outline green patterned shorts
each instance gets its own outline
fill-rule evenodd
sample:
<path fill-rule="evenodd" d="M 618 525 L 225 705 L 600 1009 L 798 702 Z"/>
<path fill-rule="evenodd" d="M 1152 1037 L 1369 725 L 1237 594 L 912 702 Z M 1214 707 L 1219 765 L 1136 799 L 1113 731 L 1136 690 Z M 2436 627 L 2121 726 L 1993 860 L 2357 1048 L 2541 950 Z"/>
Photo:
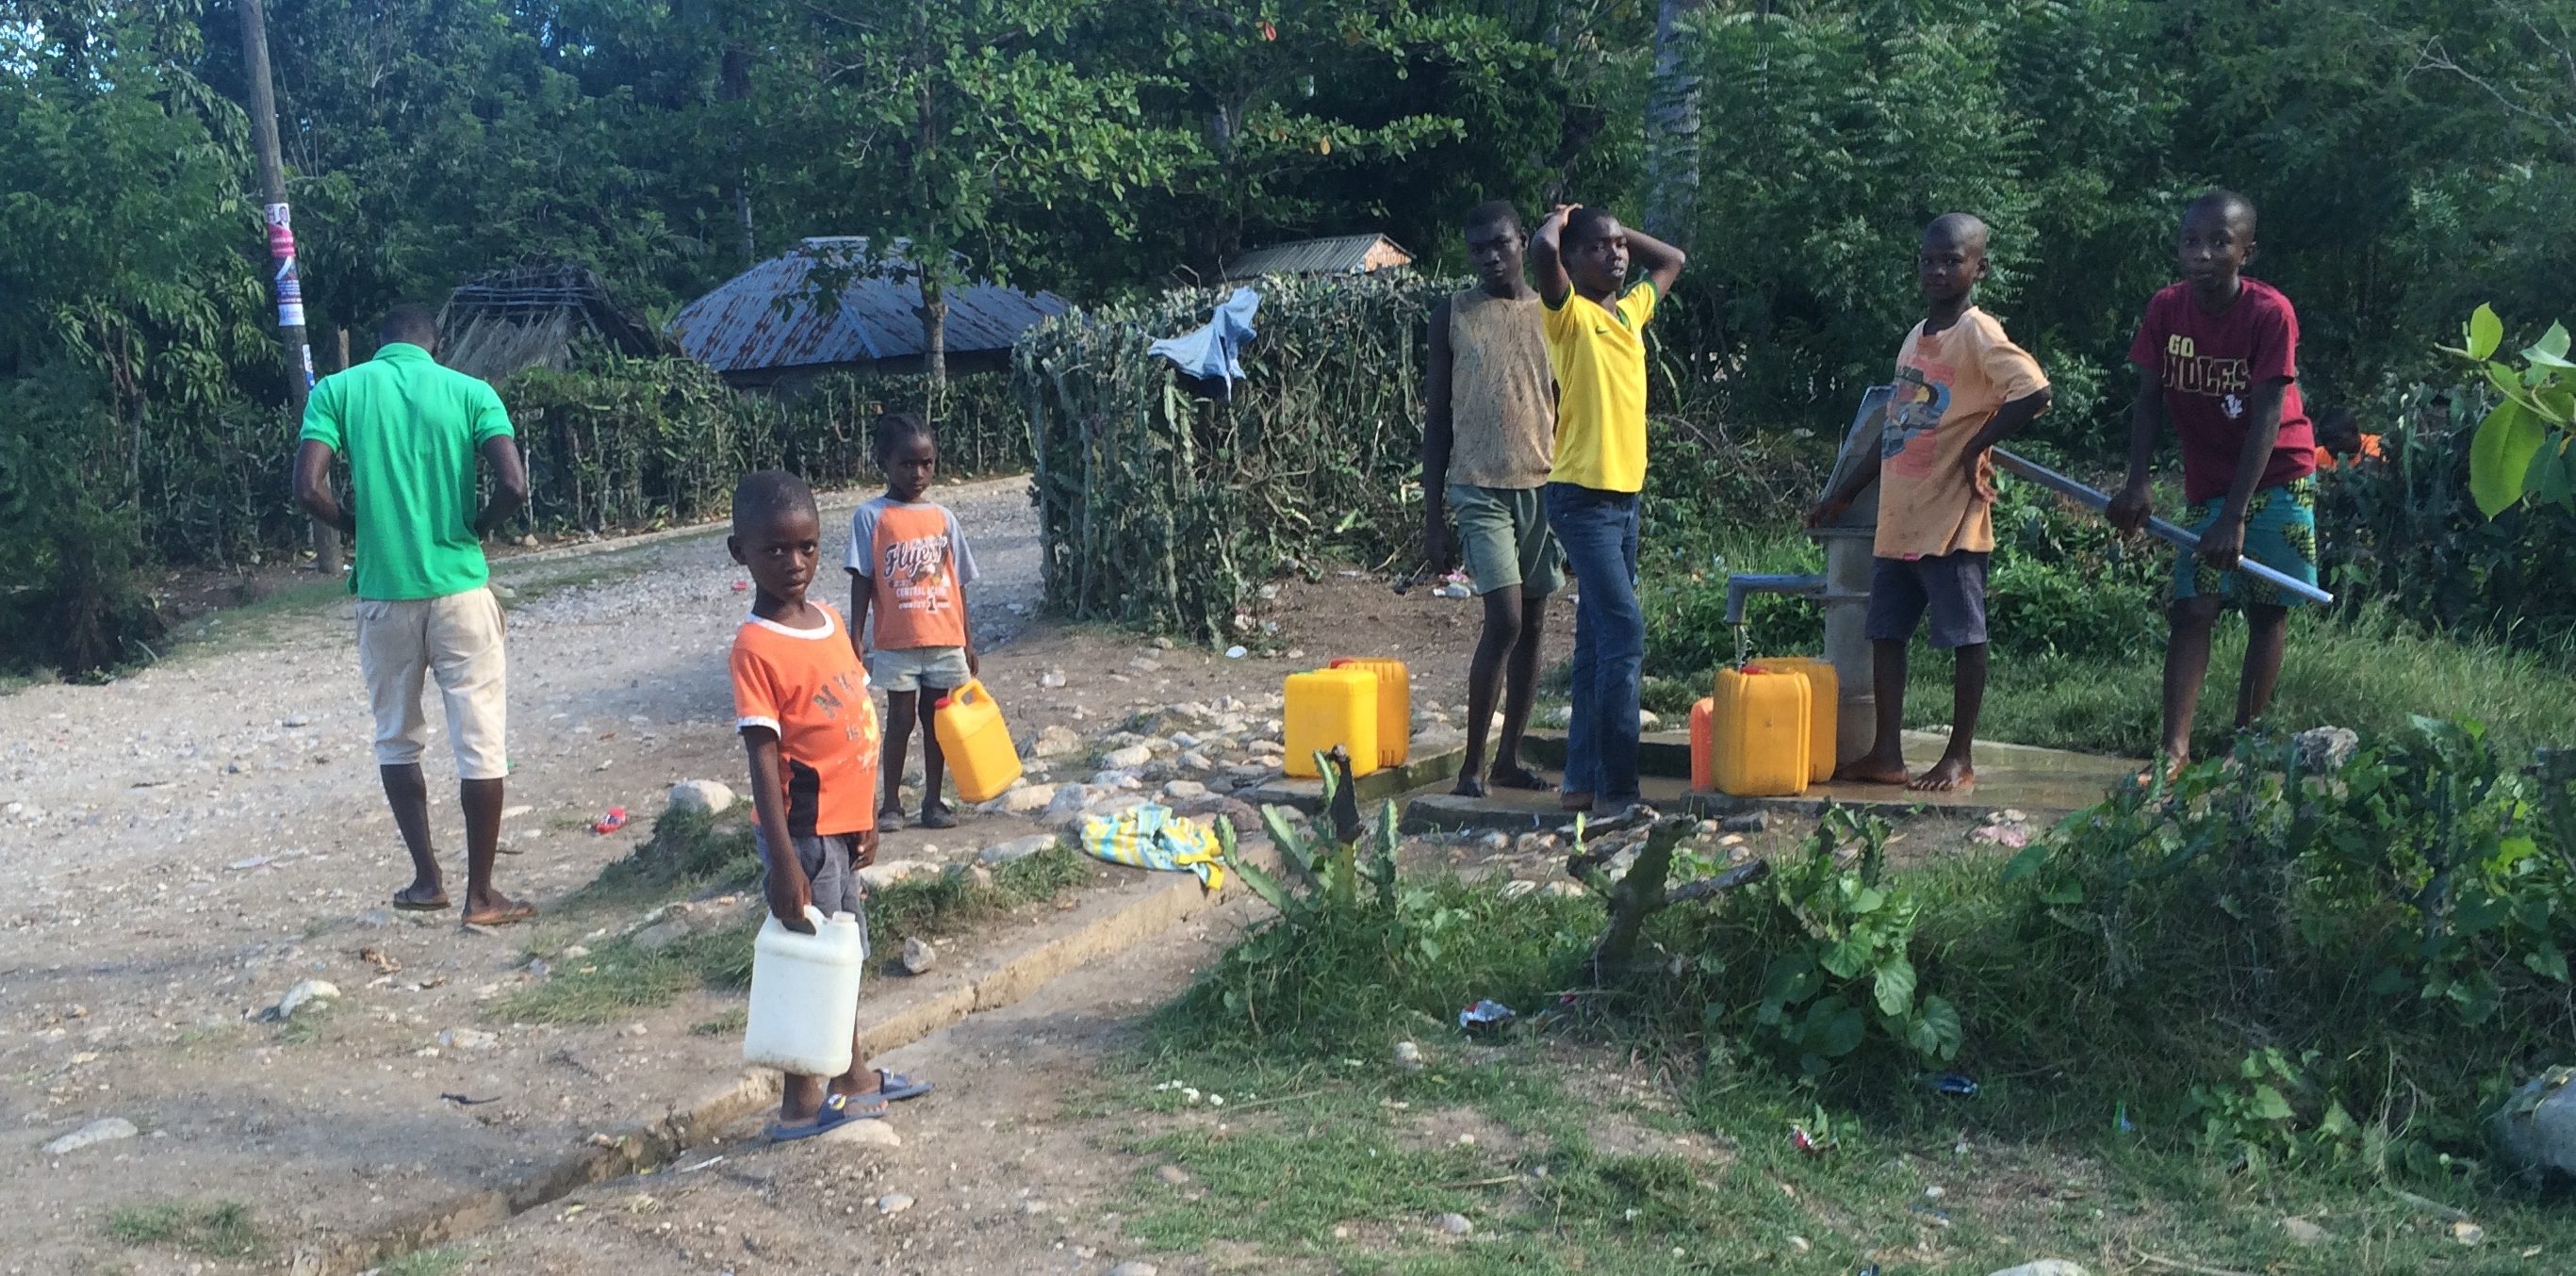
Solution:
<path fill-rule="evenodd" d="M 2246 514 L 2243 553 L 2251 559 L 2311 585 L 2318 581 L 2315 517 L 2316 481 L 2310 476 L 2296 479 L 2285 486 L 2259 489 L 2251 496 Z M 2292 607 L 2308 605 L 2309 600 L 2242 572 L 2212 568 L 2191 551 L 2178 551 L 2174 579 L 2175 600 L 2211 595 L 2242 604 Z M 2216 520 L 2226 501 L 2223 495 L 2194 506 L 2188 530 L 2203 535 Z"/>

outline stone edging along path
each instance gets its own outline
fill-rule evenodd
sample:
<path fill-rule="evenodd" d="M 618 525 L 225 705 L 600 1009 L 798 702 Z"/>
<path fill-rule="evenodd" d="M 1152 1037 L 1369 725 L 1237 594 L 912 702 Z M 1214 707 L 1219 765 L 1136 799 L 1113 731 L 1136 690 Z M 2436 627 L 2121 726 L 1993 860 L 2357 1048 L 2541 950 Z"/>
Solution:
<path fill-rule="evenodd" d="M 720 1141 L 726 1129 L 776 1103 L 780 1079 L 774 1071 L 754 1068 L 678 1101 L 660 1118 L 593 1135 L 587 1143 L 537 1164 L 505 1186 L 448 1198 L 325 1251 L 299 1254 L 291 1267 L 296 1276 L 351 1276 L 400 1255 L 472 1236 L 591 1184 L 668 1165 L 686 1151 Z M 1015 948 L 975 961 L 971 974 L 927 995 L 863 1000 L 860 1023 L 872 1052 L 892 1051 L 976 1013 L 1011 1006 L 1037 993 L 1051 980 L 1094 961 L 1115 957 L 1224 902 L 1238 887 L 1206 892 L 1191 874 L 1151 874 L 1079 904 L 1070 917 L 1045 924 Z M 1239 852 L 1266 868 L 1276 864 L 1267 839 L 1247 839 Z"/>

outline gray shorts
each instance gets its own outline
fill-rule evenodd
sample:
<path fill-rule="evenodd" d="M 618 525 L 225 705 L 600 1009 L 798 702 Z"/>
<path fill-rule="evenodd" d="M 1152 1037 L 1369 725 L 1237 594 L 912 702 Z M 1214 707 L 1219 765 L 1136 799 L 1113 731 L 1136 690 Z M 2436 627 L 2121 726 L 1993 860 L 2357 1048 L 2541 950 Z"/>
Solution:
<path fill-rule="evenodd" d="M 849 912 L 865 923 L 864 891 L 855 860 L 857 845 L 854 837 L 846 835 L 793 837 L 799 863 L 808 878 L 812 904 L 826 914 Z M 755 841 L 766 865 L 768 852 L 765 834 L 755 825 Z"/>
<path fill-rule="evenodd" d="M 1549 596 L 1563 588 L 1562 555 L 1543 514 L 1542 489 L 1504 489 L 1449 483 L 1444 490 L 1457 524 L 1460 553 L 1477 596 L 1518 585 L 1525 600 Z"/>
<path fill-rule="evenodd" d="M 1948 650 L 1987 642 L 1985 599 L 1988 553 L 1960 551 L 1908 560 L 1880 556 L 1874 559 L 1864 634 L 1872 641 L 1909 641 L 1928 610 L 1930 619 L 1929 640 L 1934 649 Z"/>
<path fill-rule="evenodd" d="M 890 692 L 950 691 L 963 685 L 973 677 L 962 647 L 931 647 L 906 649 L 880 649 L 871 653 L 869 661 L 870 680 L 877 689 Z"/>

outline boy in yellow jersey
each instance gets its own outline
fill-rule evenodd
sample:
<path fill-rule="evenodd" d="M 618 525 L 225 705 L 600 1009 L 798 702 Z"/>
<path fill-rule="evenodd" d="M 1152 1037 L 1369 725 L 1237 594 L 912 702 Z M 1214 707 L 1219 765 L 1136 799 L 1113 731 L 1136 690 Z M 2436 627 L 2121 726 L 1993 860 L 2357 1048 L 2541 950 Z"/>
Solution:
<path fill-rule="evenodd" d="M 1531 244 L 1539 292 L 1545 307 L 1544 335 L 1559 394 L 1553 467 L 1543 497 L 1547 519 L 1579 584 L 1566 769 L 1560 800 L 1565 809 L 1619 811 L 1638 801 L 1639 704 L 1644 627 L 1636 592 L 1640 499 L 1646 469 L 1644 328 L 1685 265 L 1683 251 L 1630 228 L 1602 210 L 1562 205 L 1541 225 Z M 1632 261 L 1645 277 L 1627 284 Z"/>

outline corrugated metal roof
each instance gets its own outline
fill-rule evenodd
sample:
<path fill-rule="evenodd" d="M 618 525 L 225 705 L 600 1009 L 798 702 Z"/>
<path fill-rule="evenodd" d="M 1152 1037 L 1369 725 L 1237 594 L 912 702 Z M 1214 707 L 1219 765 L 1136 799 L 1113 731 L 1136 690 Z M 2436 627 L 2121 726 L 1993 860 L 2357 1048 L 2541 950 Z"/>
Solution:
<path fill-rule="evenodd" d="M 792 252 L 760 263 L 681 309 L 669 327 L 687 354 L 723 372 L 751 372 L 919 356 L 924 352 L 918 310 L 922 296 L 902 240 L 879 260 L 863 236 L 805 238 Z M 950 354 L 1008 349 L 1029 326 L 1069 308 L 1067 300 L 1046 291 L 1031 294 L 985 282 L 948 291 L 945 346 Z M 834 305 L 819 304 L 807 282 L 816 269 L 851 272 Z"/>
<path fill-rule="evenodd" d="M 1249 251 L 1226 265 L 1221 278 L 1233 280 L 1280 274 L 1362 274 L 1410 264 L 1411 255 L 1383 234 L 1360 234 L 1278 244 Z"/>

